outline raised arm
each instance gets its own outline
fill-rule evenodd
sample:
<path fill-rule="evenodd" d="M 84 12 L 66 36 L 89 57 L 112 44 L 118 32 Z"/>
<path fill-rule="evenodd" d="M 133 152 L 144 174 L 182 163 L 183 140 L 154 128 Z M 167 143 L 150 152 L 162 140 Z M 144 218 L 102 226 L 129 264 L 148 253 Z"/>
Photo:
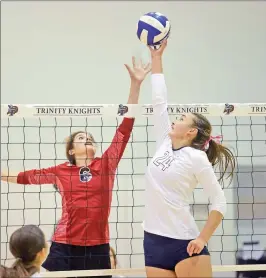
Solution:
<path fill-rule="evenodd" d="M 134 122 L 134 118 L 124 118 L 122 122 L 116 131 L 112 141 L 110 145 L 103 155 L 103 159 L 107 159 L 108 167 L 115 171 L 123 155 L 125 149 L 129 140 L 133 128 Z"/>
<path fill-rule="evenodd" d="M 150 48 L 151 52 L 152 68 L 151 85 L 152 83 L 152 99 L 154 118 L 154 124 L 156 140 L 156 149 L 160 147 L 160 146 L 166 139 L 170 139 L 168 135 L 171 125 L 169 119 L 167 108 L 168 105 L 167 100 L 167 89 L 163 72 L 162 57 L 163 52 L 167 44 L 165 40 L 161 47 L 157 50 Z"/>
<path fill-rule="evenodd" d="M 5 171 L 1 172 L 1 180 L 4 181 L 12 183 L 23 184 L 56 184 L 57 179 L 56 174 L 56 167 L 49 167 L 51 168 L 41 169 L 35 169 L 17 173 L 8 173 L 8 171 Z"/>
<path fill-rule="evenodd" d="M 125 64 L 125 66 L 128 71 L 131 81 L 130 90 L 127 104 L 138 104 L 139 99 L 140 87 L 142 83 L 147 75 L 151 70 L 151 66 L 150 63 L 144 65 L 141 60 L 138 64 L 135 58 L 136 57 L 132 57 L 132 67 L 131 67 L 127 64 Z"/>
<path fill-rule="evenodd" d="M 108 158 L 109 167 L 110 167 L 114 170 L 116 169 L 119 162 L 123 154 L 130 137 L 133 128 L 134 122 L 134 118 L 129 118 L 125 117 L 120 125 L 116 131 L 114 137 L 110 146 L 106 151 L 103 156 L 103 158 Z M 133 56 L 132 61 L 132 67 L 126 64 L 125 66 L 129 73 L 131 80 L 130 90 L 127 104 L 137 104 L 139 100 L 140 87 L 147 74 L 151 71 L 150 64 L 145 65 L 141 62 L 137 63 L 135 58 Z M 124 107 L 119 107 L 122 109 L 127 109 Z"/>

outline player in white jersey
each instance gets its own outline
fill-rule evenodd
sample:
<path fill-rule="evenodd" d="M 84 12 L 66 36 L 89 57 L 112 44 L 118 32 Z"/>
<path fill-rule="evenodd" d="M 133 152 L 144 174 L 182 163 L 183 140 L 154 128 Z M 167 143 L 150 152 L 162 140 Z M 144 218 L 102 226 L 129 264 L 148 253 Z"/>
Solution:
<path fill-rule="evenodd" d="M 147 277 L 211 277 L 212 273 L 210 255 L 206 245 L 212 235 L 221 222 L 226 210 L 226 200 L 223 191 L 215 174 L 212 165 L 220 164 L 221 179 L 225 178 L 225 172 L 230 169 L 228 177 L 232 178 L 235 165 L 235 158 L 230 150 L 217 142 L 217 138 L 212 137 L 212 127 L 208 120 L 202 115 L 195 113 L 190 113 L 182 115 L 179 120 L 171 124 L 169 120 L 167 109 L 167 91 L 162 66 L 162 55 L 167 44 L 166 40 L 158 50 L 151 49 L 152 65 L 152 84 L 154 123 L 156 139 L 156 152 L 148 166 L 146 174 L 146 199 L 144 229 L 144 244 L 145 262 Z M 201 184 L 211 203 L 210 214 L 204 227 L 200 233 L 190 210 L 190 199 L 197 184 Z"/>

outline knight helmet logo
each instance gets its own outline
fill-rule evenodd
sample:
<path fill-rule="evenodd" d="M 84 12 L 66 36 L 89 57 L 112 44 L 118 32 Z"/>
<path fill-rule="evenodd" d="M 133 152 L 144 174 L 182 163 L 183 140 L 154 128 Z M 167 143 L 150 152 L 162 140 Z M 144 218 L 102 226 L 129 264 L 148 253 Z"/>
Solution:
<path fill-rule="evenodd" d="M 83 182 L 88 182 L 92 179 L 92 175 L 89 168 L 87 167 L 82 167 L 79 172 L 80 181 Z"/>
<path fill-rule="evenodd" d="M 123 104 L 120 104 L 118 108 L 118 115 L 121 116 L 122 116 L 128 112 L 128 106 L 124 106 Z"/>
<path fill-rule="evenodd" d="M 18 107 L 17 106 L 9 105 L 8 106 L 8 110 L 7 115 L 12 116 L 18 112 Z"/>
<path fill-rule="evenodd" d="M 230 104 L 226 103 L 228 104 L 225 104 L 224 111 L 222 112 L 226 115 L 227 115 L 231 114 L 234 110 L 234 105 Z"/>

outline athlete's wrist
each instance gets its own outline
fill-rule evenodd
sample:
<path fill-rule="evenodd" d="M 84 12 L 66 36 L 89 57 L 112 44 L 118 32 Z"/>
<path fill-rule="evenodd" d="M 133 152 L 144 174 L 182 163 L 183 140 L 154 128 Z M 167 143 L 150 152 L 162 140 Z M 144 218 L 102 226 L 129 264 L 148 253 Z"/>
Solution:
<path fill-rule="evenodd" d="M 154 54 L 156 55 L 152 55 L 152 57 L 151 57 L 153 61 L 157 61 L 155 60 L 160 61 L 162 60 L 162 55 L 160 54 Z"/>
<path fill-rule="evenodd" d="M 201 235 L 199 235 L 198 238 L 200 240 L 205 244 L 203 245 L 207 245 L 207 243 L 208 241 Z"/>
<path fill-rule="evenodd" d="M 135 88 L 140 89 L 141 85 L 143 81 L 144 80 L 139 80 L 132 78 L 131 79 L 131 86 Z"/>

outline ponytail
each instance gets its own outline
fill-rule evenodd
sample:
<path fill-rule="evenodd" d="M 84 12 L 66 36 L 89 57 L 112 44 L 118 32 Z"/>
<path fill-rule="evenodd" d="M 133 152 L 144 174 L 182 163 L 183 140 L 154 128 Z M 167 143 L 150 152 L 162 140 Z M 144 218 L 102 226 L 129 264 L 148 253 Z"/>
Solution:
<path fill-rule="evenodd" d="M 9 268 L 1 265 L 0 270 L 0 278 L 20 278 L 19 273 L 18 275 L 17 271 L 12 268 Z"/>
<path fill-rule="evenodd" d="M 234 171 L 236 165 L 236 161 L 234 156 L 231 150 L 221 144 L 220 140 L 223 136 L 211 136 L 212 131 L 212 127 L 210 123 L 207 118 L 203 115 L 197 113 L 193 113 L 194 117 L 193 122 L 194 122 L 193 126 L 198 130 L 197 136 L 193 139 L 191 146 L 197 149 L 205 151 L 207 155 L 208 159 L 213 166 L 219 164 L 219 168 L 220 176 L 218 180 L 223 182 L 225 178 L 230 180 L 229 184 L 232 182 Z M 226 172 L 228 174 L 226 177 Z"/>
<path fill-rule="evenodd" d="M 0 272 L 0 278 L 27 278 L 31 277 L 34 273 L 38 272 L 38 268 L 34 266 L 25 266 L 21 259 L 17 259 L 11 268 L 6 267 L 1 265 Z"/>
<path fill-rule="evenodd" d="M 234 171 L 236 163 L 235 158 L 231 150 L 228 148 L 219 143 L 218 143 L 214 140 L 210 140 L 208 149 L 206 151 L 207 156 L 211 164 L 214 166 L 218 164 L 219 166 L 219 170 L 220 176 L 218 180 L 220 183 L 220 181 L 224 182 L 224 178 L 228 179 L 229 177 L 231 184 L 233 177 Z M 225 176 L 227 172 L 228 174 L 229 175 Z M 229 168 L 229 173 L 228 171 Z"/>
<path fill-rule="evenodd" d="M 30 277 L 34 274 L 40 270 L 40 262 L 43 258 L 44 253 L 41 251 L 46 251 L 46 247 L 47 247 L 44 234 L 38 226 L 34 225 L 26 225 L 13 232 L 10 238 L 9 244 L 9 248 L 11 253 L 16 259 L 14 263 L 11 268 L 1 266 L 0 278 L 20 278 L 24 277 L 26 278 Z"/>

